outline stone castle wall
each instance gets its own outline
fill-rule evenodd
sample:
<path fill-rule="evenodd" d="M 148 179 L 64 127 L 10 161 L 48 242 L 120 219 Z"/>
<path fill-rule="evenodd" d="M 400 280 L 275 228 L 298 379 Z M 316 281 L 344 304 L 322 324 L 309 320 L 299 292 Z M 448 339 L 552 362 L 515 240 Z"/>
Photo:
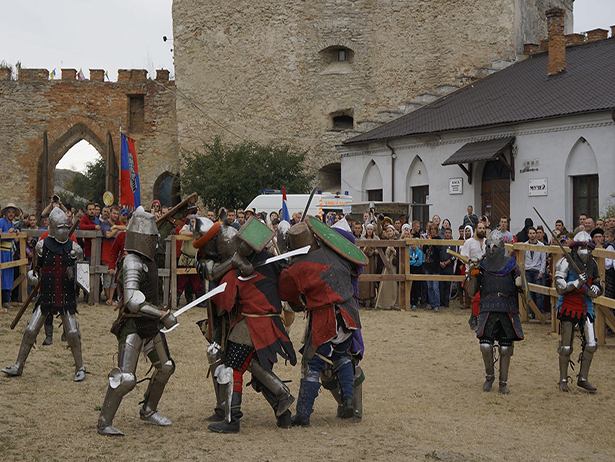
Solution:
<path fill-rule="evenodd" d="M 380 112 L 394 110 L 425 92 L 435 92 L 437 85 L 454 82 L 459 76 L 474 75 L 476 68 L 491 67 L 492 61 L 513 60 L 521 54 L 524 42 L 534 42 L 547 35 L 543 17 L 547 2 L 572 9 L 572 0 L 281 0 L 277 1 L 175 0 L 173 6 L 176 87 L 190 99 L 177 98 L 178 131 L 182 148 L 193 149 L 216 134 L 235 142 L 243 138 L 261 141 L 277 140 L 310 149 L 310 167 L 317 169 L 340 160 L 333 146 L 353 132 L 332 131 L 332 116 L 341 114 L 353 116 L 355 128 L 383 121 Z M 348 49 L 349 60 L 343 63 L 335 61 L 335 47 Z"/>
<path fill-rule="evenodd" d="M 11 200 L 27 212 L 41 211 L 41 202 L 44 138 L 46 131 L 48 143 L 48 191 L 53 191 L 53 171 L 59 160 L 77 142 L 84 139 L 94 146 L 103 157 L 112 149 L 119 167 L 120 163 L 120 119 L 124 133 L 135 139 L 143 203 L 148 204 L 152 200 L 155 180 L 165 172 L 178 173 L 179 161 L 175 111 L 175 85 L 166 70 L 158 71 L 156 81 L 148 79 L 146 70 L 119 70 L 118 82 L 104 82 L 104 70 L 91 70 L 91 80 L 78 81 L 75 69 L 62 69 L 62 80 L 49 80 L 47 69 L 22 69 L 17 80 L 11 80 L 10 69 L 0 69 L 0 154 L 2 161 L 0 172 L 0 200 L 3 205 Z M 142 127 L 131 127 L 130 96 L 143 96 Z M 139 118 L 133 113 L 133 123 Z"/>

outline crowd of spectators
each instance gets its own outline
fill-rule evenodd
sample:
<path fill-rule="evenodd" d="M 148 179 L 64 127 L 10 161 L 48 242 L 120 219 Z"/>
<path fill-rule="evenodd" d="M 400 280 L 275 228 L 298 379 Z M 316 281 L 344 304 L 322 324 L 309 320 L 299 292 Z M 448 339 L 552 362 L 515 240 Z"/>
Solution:
<path fill-rule="evenodd" d="M 451 250 L 469 258 L 481 258 L 484 253 L 484 241 L 492 229 L 499 229 L 507 243 L 522 242 L 538 246 L 554 244 L 555 238 L 565 247 L 580 230 L 588 231 L 597 247 L 615 251 L 615 216 L 601 220 L 580 213 L 575 224 L 567 228 L 561 219 L 554 223 L 554 236 L 548 236 L 541 225 L 535 226 L 532 219 L 527 218 L 522 228 L 514 235 L 511 231 L 511 225 L 508 217 L 500 217 L 492 223 L 488 215 L 477 216 L 469 205 L 455 235 L 453 224 L 449 219 L 434 215 L 430 222 L 409 221 L 407 216 L 376 216 L 373 211 L 365 213 L 360 221 L 340 213 L 331 212 L 320 218 L 330 226 L 347 219 L 349 229 L 368 258 L 364 272 L 370 274 L 396 274 L 399 267 L 399 246 L 376 247 L 369 245 L 369 241 L 384 239 L 390 241 L 409 238 L 439 240 L 450 240 L 454 238 L 464 241 L 464 246 L 450 245 L 412 244 L 409 254 L 410 273 L 415 274 L 442 275 L 463 275 L 467 267 L 447 251 Z M 96 203 L 88 203 L 85 209 L 78 209 L 62 202 L 58 196 L 53 196 L 40 216 L 25 213 L 11 202 L 1 209 L 0 230 L 4 233 L 17 233 L 22 230 L 47 230 L 49 213 L 53 207 L 60 207 L 67 215 L 71 223 L 76 219 L 79 230 L 95 230 L 102 232 L 101 264 L 107 271 L 102 277 L 103 298 L 109 306 L 117 302 L 115 268 L 123 246 L 124 231 L 130 214 L 116 206 L 106 207 Z M 450 300 L 459 297 L 463 308 L 476 308 L 460 284 L 447 281 L 420 281 L 411 285 L 411 308 L 437 311 L 450 306 Z M 177 234 L 191 235 L 198 215 L 216 221 L 224 214 L 235 229 L 240 229 L 250 217 L 254 216 L 277 232 L 281 217 L 281 211 L 268 214 L 251 209 L 205 210 L 186 218 L 176 230 Z M 366 308 L 399 309 L 398 282 L 388 280 L 383 282 L 359 282 L 359 302 Z M 525 253 L 525 272 L 528 283 L 550 285 L 554 261 L 551 254 L 528 249 Z M 187 303 L 206 289 L 196 275 L 183 275 L 178 278 L 177 297 L 185 296 Z M 2 270 L 2 309 L 6 309 L 11 298 L 15 301 L 16 293 L 12 287 L 18 268 Z M 195 251 L 188 241 L 179 241 L 178 246 L 178 267 L 190 267 L 194 265 Z M 1 262 L 12 261 L 18 251 L 15 239 L 1 239 Z M 612 259 L 606 259 L 606 296 L 615 298 L 615 266 Z M 536 305 L 544 313 L 550 313 L 550 298 L 536 293 L 531 293 Z M 92 261 L 92 239 L 79 239 L 87 261 Z M 169 210 L 155 199 L 149 210 L 158 218 Z M 37 237 L 31 237 L 26 244 L 26 256 L 31 264 Z M 290 225 L 301 221 L 301 212 L 295 212 L 290 219 Z"/>

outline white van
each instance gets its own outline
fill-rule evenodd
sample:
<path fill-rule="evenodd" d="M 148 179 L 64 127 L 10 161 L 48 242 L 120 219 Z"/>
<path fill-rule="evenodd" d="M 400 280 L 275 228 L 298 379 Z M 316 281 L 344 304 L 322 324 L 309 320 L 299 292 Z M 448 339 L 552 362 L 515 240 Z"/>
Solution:
<path fill-rule="evenodd" d="M 327 192 L 323 192 L 319 194 L 314 194 L 308 212 L 309 215 L 326 215 L 329 211 L 350 213 L 350 204 L 353 200 L 351 196 Z M 253 208 L 257 213 L 266 212 L 268 216 L 272 212 L 279 213 L 282 207 L 282 194 L 275 193 L 269 194 L 262 194 L 253 199 L 245 209 Z M 309 194 L 287 194 L 287 205 L 290 216 L 297 212 L 303 213 L 306 205 L 309 198 Z"/>

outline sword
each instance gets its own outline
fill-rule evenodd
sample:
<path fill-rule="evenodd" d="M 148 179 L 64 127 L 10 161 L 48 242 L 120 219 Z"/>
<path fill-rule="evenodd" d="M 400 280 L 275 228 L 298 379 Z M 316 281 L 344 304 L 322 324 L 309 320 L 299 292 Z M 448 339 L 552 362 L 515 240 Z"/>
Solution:
<path fill-rule="evenodd" d="M 561 243 L 558 238 L 551 229 L 547 223 L 535 207 L 532 207 L 537 214 L 545 226 L 552 236 L 554 240 L 558 245 L 562 251 L 565 257 L 575 270 L 578 276 L 580 275 L 585 272 L 581 270 L 574 260 L 570 254 L 564 247 Z"/>
<path fill-rule="evenodd" d="M 317 187 L 314 187 L 308 199 L 307 203 L 300 221 L 302 222 L 305 221 L 310 205 L 314 195 L 317 190 Z"/>
<path fill-rule="evenodd" d="M 306 254 L 310 251 L 311 246 L 304 246 L 304 247 L 288 252 L 283 253 L 283 254 L 271 257 L 267 259 L 263 262 L 253 267 L 258 268 L 277 261 L 289 258 L 294 256 Z M 257 276 L 258 275 L 254 274 L 244 277 L 239 275 L 238 279 L 242 281 L 246 281 L 251 279 Z"/>
<path fill-rule="evenodd" d="M 174 313 L 174 316 L 177 317 L 182 314 L 206 300 L 222 292 L 226 289 L 227 283 L 223 283 L 207 293 L 188 304 Z M 170 328 L 161 330 L 162 333 L 166 333 L 170 332 L 180 325 L 177 323 Z"/>

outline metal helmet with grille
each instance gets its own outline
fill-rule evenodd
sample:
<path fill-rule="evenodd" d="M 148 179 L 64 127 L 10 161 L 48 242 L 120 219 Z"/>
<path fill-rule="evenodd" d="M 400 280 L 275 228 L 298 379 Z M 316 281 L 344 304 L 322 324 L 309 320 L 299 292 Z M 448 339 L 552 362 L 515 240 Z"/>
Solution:
<path fill-rule="evenodd" d="M 499 271 L 503 269 L 509 261 L 506 255 L 504 237 L 502 233 L 498 230 L 494 230 L 489 235 L 485 241 L 485 259 L 484 263 L 485 267 L 488 271 Z"/>
<path fill-rule="evenodd" d="M 49 215 L 49 236 L 53 238 L 60 243 L 64 243 L 70 238 L 69 233 L 70 227 L 67 214 L 58 207 L 54 207 Z"/>
<path fill-rule="evenodd" d="M 137 209 L 133 214 L 126 231 L 125 246 L 125 250 L 137 253 L 151 260 L 154 260 L 158 244 L 159 236 L 155 221 L 155 216 L 142 210 Z"/>

